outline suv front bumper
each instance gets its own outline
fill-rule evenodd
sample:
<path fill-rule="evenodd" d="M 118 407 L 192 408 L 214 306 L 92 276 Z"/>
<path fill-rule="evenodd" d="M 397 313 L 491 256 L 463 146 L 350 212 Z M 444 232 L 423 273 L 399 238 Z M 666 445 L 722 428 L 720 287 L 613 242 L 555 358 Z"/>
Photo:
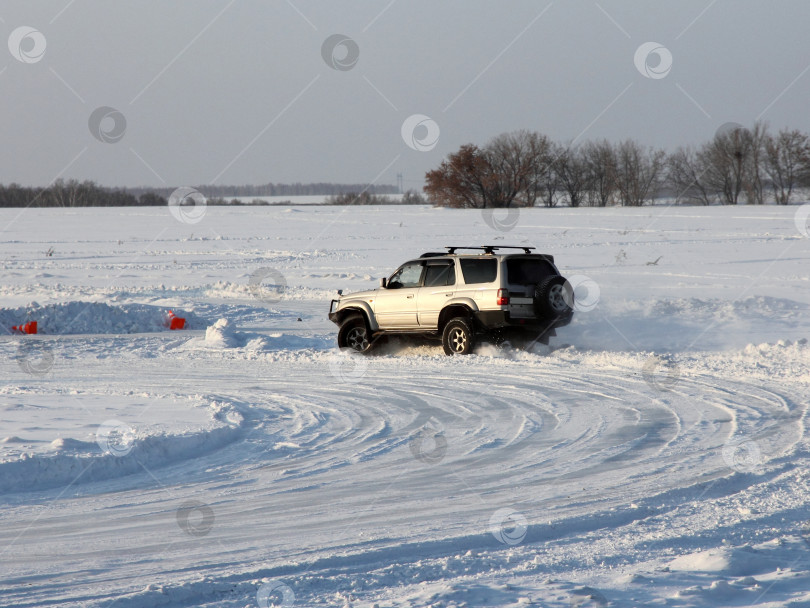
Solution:
<path fill-rule="evenodd" d="M 328 315 L 329 320 L 334 323 L 338 324 L 338 308 L 334 305 L 339 304 L 339 300 L 333 298 L 330 302 L 330 307 Z"/>

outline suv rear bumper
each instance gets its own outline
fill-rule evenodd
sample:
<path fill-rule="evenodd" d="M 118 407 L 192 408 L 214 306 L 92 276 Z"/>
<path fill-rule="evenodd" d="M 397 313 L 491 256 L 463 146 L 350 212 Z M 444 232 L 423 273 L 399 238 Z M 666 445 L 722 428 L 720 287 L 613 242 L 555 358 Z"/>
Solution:
<path fill-rule="evenodd" d="M 491 311 L 479 311 L 474 313 L 479 327 L 485 330 L 491 330 L 509 328 L 520 329 L 524 329 L 528 331 L 543 331 L 565 326 L 569 324 L 573 316 L 573 311 L 559 317 L 550 319 L 524 318 L 512 318 L 509 311 L 499 310 Z"/>

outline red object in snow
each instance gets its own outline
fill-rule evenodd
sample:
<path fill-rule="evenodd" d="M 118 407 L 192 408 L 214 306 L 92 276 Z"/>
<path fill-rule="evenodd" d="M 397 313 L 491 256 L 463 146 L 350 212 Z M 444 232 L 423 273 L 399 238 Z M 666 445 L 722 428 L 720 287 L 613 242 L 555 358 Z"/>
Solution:
<path fill-rule="evenodd" d="M 31 321 L 19 326 L 12 326 L 12 331 L 16 331 L 25 334 L 37 334 L 37 321 Z"/>
<path fill-rule="evenodd" d="M 169 322 L 169 330 L 179 330 L 184 328 L 185 324 L 185 318 L 178 317 L 170 310 L 168 314 Z"/>

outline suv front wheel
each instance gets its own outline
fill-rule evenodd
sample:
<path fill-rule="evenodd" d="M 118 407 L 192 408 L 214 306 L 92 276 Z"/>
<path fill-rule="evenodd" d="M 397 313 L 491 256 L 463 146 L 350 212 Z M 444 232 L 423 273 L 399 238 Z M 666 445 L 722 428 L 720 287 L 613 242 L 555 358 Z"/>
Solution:
<path fill-rule="evenodd" d="M 451 320 L 446 324 L 442 333 L 442 342 L 446 355 L 469 354 L 472 352 L 474 345 L 474 333 L 470 323 L 466 318 L 458 317 Z"/>
<path fill-rule="evenodd" d="M 363 315 L 357 314 L 348 316 L 341 324 L 338 334 L 338 346 L 341 348 L 349 348 L 355 351 L 363 353 L 368 352 L 371 348 L 371 343 L 369 338 L 369 334 Z"/>

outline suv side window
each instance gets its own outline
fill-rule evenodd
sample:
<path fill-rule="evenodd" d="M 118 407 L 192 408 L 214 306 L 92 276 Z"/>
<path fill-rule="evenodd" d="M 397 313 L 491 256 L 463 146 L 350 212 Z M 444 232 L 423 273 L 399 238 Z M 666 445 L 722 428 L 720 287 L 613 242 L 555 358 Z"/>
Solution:
<path fill-rule="evenodd" d="M 419 262 L 404 265 L 393 274 L 388 282 L 388 289 L 406 288 L 419 287 L 423 268 L 423 264 Z"/>
<path fill-rule="evenodd" d="M 493 258 L 486 258 L 480 259 L 473 258 L 460 260 L 462 274 L 466 284 L 489 283 L 493 282 L 497 276 L 497 259 Z"/>
<path fill-rule="evenodd" d="M 427 266 L 424 283 L 424 287 L 447 286 L 455 285 L 455 268 L 453 262 L 439 264 L 430 264 Z"/>

